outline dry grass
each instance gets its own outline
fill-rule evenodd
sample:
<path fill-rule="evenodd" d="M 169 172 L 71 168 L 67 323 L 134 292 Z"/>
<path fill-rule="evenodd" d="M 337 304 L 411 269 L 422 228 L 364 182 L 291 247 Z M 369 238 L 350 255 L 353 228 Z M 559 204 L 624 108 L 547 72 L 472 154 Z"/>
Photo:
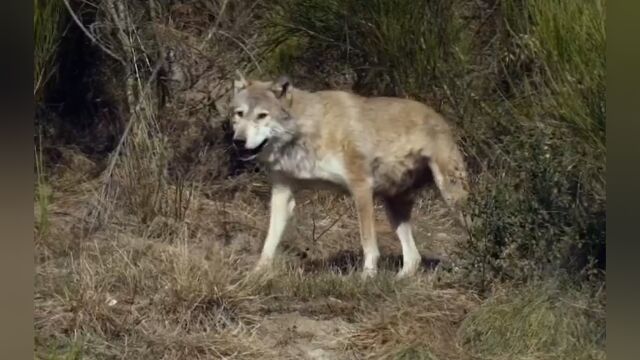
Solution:
<path fill-rule="evenodd" d="M 36 233 L 37 265 L 35 308 L 37 358 L 244 359 L 292 359 L 319 356 L 340 359 L 454 359 L 540 356 L 537 348 L 495 348 L 493 353 L 485 352 L 495 330 L 515 335 L 499 337 L 518 345 L 519 340 L 546 344 L 549 338 L 545 330 L 519 330 L 527 313 L 520 304 L 527 301 L 542 305 L 542 310 L 560 305 L 558 293 L 542 290 L 529 297 L 525 291 L 513 301 L 502 295 L 484 301 L 472 291 L 456 286 L 451 273 L 439 268 L 425 271 L 414 279 L 396 281 L 392 278 L 399 265 L 400 249 L 379 212 L 383 271 L 375 280 L 362 281 L 357 272 L 361 261 L 356 224 L 348 200 L 323 193 L 302 195 L 297 220 L 283 244 L 283 254 L 274 273 L 263 277 L 246 276 L 258 255 L 268 221 L 266 199 L 260 190 L 254 193 L 248 189 L 264 186 L 259 177 L 238 186 L 237 194 L 207 198 L 202 190 L 192 194 L 191 209 L 182 218 L 160 217 L 146 224 L 124 207 L 115 207 L 108 223 L 91 232 L 89 217 L 101 186 L 99 178 L 87 182 L 82 176 L 68 177 L 69 168 L 60 167 L 50 175 L 53 194 L 49 208 L 50 225 L 46 233 Z M 430 199 L 417 208 L 418 238 L 424 254 L 443 252 L 451 243 L 459 234 L 446 228 L 451 225 L 439 199 Z M 567 318 L 530 325 L 555 326 L 554 339 L 572 344 L 574 337 L 595 355 L 602 353 L 602 346 L 573 325 L 581 328 L 589 318 L 581 312 L 572 312 Z M 340 216 L 339 208 L 347 211 L 315 244 L 310 238 L 315 223 L 317 233 Z M 512 316 L 514 321 L 493 324 L 486 319 L 502 319 Z M 548 358 L 560 358 L 566 353 L 566 345 Z M 213 193 L 226 187 L 216 183 L 208 191 Z M 581 307 L 598 309 L 596 305 L 584 302 Z M 581 299 L 578 293 L 571 299 Z"/>
<path fill-rule="evenodd" d="M 457 328 L 467 312 L 476 307 L 479 301 L 473 293 L 454 288 L 447 289 L 434 287 L 433 283 L 423 280 L 417 280 L 400 291 L 390 294 L 384 302 L 374 304 L 360 315 L 358 328 L 347 340 L 347 345 L 370 359 L 454 359 L 465 358 L 465 351 L 456 347 L 454 341 Z"/>
<path fill-rule="evenodd" d="M 254 286 L 241 280 L 240 262 L 232 257 L 221 258 L 223 253 L 201 249 L 204 242 L 198 235 L 191 237 L 188 223 L 174 224 L 174 230 L 159 238 L 150 238 L 136 235 L 144 225 L 133 226 L 119 222 L 111 223 L 88 236 L 83 236 L 83 224 L 74 220 L 83 218 L 83 209 L 89 209 L 91 196 L 81 196 L 62 205 L 77 214 L 61 213 L 54 204 L 51 210 L 55 218 L 48 237 L 37 238 L 38 253 L 36 309 L 36 323 L 39 346 L 44 352 L 43 358 L 61 348 L 65 352 L 70 346 L 79 347 L 84 356 L 102 358 L 229 358 L 255 358 L 269 353 L 252 337 L 256 321 L 253 314 L 260 308 L 260 301 L 256 298 Z"/>
<path fill-rule="evenodd" d="M 193 193 L 191 203 L 192 209 L 182 217 L 158 216 L 154 221 L 144 222 L 127 207 L 114 206 L 109 221 L 91 232 L 89 215 L 99 203 L 100 178 L 86 182 L 82 176 L 68 177 L 68 172 L 78 170 L 60 166 L 51 175 L 54 195 L 49 206 L 50 224 L 47 232 L 37 233 L 36 327 L 39 356 L 43 358 L 64 352 L 90 358 L 105 358 L 129 356 L 136 358 L 271 358 L 275 353 L 287 357 L 287 345 L 275 349 L 265 345 L 279 333 L 263 339 L 255 336 L 261 330 L 261 321 L 271 314 L 297 313 L 302 317 L 331 319 L 359 323 L 363 314 L 403 306 L 403 294 L 413 297 L 418 293 L 435 291 L 429 284 L 435 277 L 426 275 L 414 281 L 396 283 L 392 278 L 399 264 L 388 260 L 387 269 L 374 282 L 363 282 L 355 272 L 361 261 L 352 210 L 344 199 L 322 194 L 303 194 L 296 224 L 285 244 L 282 261 L 276 273 L 265 278 L 253 278 L 245 276 L 257 257 L 268 221 L 265 196 L 246 190 L 251 187 L 263 187 L 262 183 L 239 185 L 240 191 L 228 201 L 207 199 L 202 192 Z M 400 257 L 400 249 L 389 233 L 382 232 L 381 242 L 386 255 Z M 360 351 L 357 345 L 341 343 L 328 346 L 336 350 Z M 332 208 L 345 205 L 347 213 L 341 217 Z M 317 235 L 324 233 L 315 243 L 310 239 L 315 222 Z M 450 290 L 432 298 L 442 300 Z"/>

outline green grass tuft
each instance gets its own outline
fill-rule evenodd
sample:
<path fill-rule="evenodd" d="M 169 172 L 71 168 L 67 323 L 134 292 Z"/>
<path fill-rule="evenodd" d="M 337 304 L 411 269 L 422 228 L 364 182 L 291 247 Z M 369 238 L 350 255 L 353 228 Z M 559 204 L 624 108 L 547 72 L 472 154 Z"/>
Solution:
<path fill-rule="evenodd" d="M 605 336 L 604 331 L 605 315 L 603 305 L 590 303 L 591 294 L 548 284 L 533 284 L 526 288 L 517 290 L 512 288 L 488 300 L 465 319 L 459 330 L 460 343 L 473 354 L 482 359 L 606 359 L 604 349 Z"/>

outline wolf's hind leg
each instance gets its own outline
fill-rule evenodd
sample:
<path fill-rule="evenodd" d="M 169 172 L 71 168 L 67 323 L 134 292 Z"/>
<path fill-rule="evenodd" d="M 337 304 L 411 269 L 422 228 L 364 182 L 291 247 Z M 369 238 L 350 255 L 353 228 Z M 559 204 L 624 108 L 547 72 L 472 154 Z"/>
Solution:
<path fill-rule="evenodd" d="M 401 243 L 403 255 L 403 267 L 396 276 L 400 278 L 414 275 L 420 266 L 422 258 L 415 244 L 410 223 L 411 214 L 414 200 L 407 194 L 384 198 L 384 203 L 388 219 L 390 223 Z"/>

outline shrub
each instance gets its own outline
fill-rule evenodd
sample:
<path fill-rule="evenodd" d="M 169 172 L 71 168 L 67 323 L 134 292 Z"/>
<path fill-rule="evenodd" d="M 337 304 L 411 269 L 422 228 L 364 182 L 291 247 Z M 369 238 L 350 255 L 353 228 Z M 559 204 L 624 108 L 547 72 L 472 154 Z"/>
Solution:
<path fill-rule="evenodd" d="M 510 84 L 508 90 L 503 89 L 503 99 L 493 103 L 492 110 L 483 115 L 496 119 L 464 124 L 466 134 L 479 133 L 486 139 L 471 140 L 467 145 L 476 149 L 475 144 L 485 142 L 485 167 L 479 176 L 473 209 L 481 224 L 474 232 L 474 238 L 464 249 L 471 252 L 471 263 L 485 270 L 483 274 L 502 278 L 523 279 L 561 271 L 578 273 L 596 266 L 604 270 L 605 224 L 605 170 L 604 15 L 601 1 L 577 2 L 530 1 L 517 8 L 513 2 L 502 2 L 502 22 L 505 33 L 500 34 L 505 52 L 499 52 L 496 61 L 502 69 L 497 75 Z"/>

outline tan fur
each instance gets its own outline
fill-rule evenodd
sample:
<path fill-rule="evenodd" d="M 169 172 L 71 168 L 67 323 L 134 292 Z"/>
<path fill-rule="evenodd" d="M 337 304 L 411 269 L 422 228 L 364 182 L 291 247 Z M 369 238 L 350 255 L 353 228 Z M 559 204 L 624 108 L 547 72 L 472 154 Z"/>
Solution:
<path fill-rule="evenodd" d="M 234 112 L 242 110 L 231 117 L 236 138 L 246 142 L 246 150 L 260 149 L 255 155 L 271 172 L 274 184 L 269 231 L 258 269 L 268 268 L 294 206 L 293 193 L 295 189 L 304 186 L 316 187 L 322 184 L 330 184 L 349 192 L 354 199 L 359 218 L 360 234 L 365 257 L 363 274 L 370 275 L 376 272 L 379 253 L 376 239 L 373 208 L 375 196 L 383 200 L 391 223 L 402 243 L 404 263 L 399 276 L 411 275 L 417 270 L 420 260 L 411 232 L 409 220 L 415 192 L 433 181 L 440 190 L 446 202 L 460 217 L 460 208 L 466 199 L 468 191 L 465 166 L 450 127 L 442 117 L 427 105 L 411 100 L 386 97 L 367 98 L 343 91 L 326 91 L 310 92 L 293 87 L 286 77 L 273 82 L 247 81 L 239 74 L 231 106 Z"/>

